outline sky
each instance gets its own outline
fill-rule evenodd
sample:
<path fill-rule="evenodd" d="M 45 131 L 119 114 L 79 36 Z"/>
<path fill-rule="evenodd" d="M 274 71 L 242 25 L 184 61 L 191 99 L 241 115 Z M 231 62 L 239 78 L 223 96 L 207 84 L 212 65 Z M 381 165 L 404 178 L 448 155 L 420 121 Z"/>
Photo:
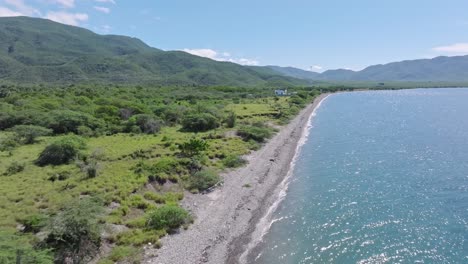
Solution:
<path fill-rule="evenodd" d="M 221 61 L 229 61 L 246 65 L 267 65 L 290 66 L 319 72 L 338 68 L 359 70 L 371 65 L 411 59 L 431 58 L 442 55 L 452 56 L 468 54 L 468 0 L 297 0 L 76 0 L 0 0 L 0 17 L 21 15 L 45 18 L 66 24 L 87 28 L 99 34 L 113 34 L 137 37 L 151 46 L 165 50 L 180 50 Z"/>

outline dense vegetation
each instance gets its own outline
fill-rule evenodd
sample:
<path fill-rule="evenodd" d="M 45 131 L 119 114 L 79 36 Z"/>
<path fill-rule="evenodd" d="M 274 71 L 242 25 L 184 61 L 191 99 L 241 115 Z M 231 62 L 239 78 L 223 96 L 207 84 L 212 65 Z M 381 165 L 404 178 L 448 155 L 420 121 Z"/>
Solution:
<path fill-rule="evenodd" d="M 228 62 L 220 62 L 192 55 L 179 51 L 164 51 L 150 47 L 138 39 L 123 36 L 107 35 L 99 35 L 85 29 L 65 25 L 42 19 L 23 17 L 6 17 L 0 19 L 0 79 L 16 84 L 33 84 L 37 83 L 48 84 L 68 84 L 85 83 L 118 84 L 185 85 L 234 85 L 239 86 L 284 85 L 290 83 L 305 84 L 305 81 L 279 75 L 270 69 L 255 69 Z"/>
<path fill-rule="evenodd" d="M 0 262 L 8 262 L 20 255 L 25 263 L 50 263 L 54 258 L 57 263 L 66 260 L 77 262 L 90 260 L 104 243 L 113 248 L 101 262 L 106 263 L 131 259 L 138 260 L 143 245 L 160 246 L 158 238 L 180 227 L 186 227 L 192 220 L 190 214 L 178 206 L 185 192 L 206 192 L 223 180 L 219 174 L 223 169 L 242 166 L 246 162 L 241 156 L 257 148 L 275 133 L 275 127 L 284 124 L 321 91 L 311 88 L 290 88 L 294 95 L 287 97 L 273 97 L 273 89 L 221 87 L 192 88 L 172 87 L 155 88 L 151 87 L 83 86 L 49 87 L 39 86 L 21 87 L 2 85 L 0 90 L 0 171 L 2 182 L 0 186 L 0 229 L 2 233 Z"/>

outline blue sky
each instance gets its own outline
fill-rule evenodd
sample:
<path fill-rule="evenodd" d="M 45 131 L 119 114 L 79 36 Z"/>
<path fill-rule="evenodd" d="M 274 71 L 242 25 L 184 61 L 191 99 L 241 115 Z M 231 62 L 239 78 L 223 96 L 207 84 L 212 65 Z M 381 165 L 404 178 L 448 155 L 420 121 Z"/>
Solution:
<path fill-rule="evenodd" d="M 47 18 L 63 23 L 85 27 L 101 34 L 116 34 L 137 37 L 154 47 L 166 50 L 182 50 L 219 60 L 226 60 L 242 64 L 291 66 L 319 71 L 338 68 L 361 69 L 370 65 L 410 59 L 429 58 L 441 55 L 468 55 L 468 1 L 462 0 L 325 0 L 158 0 L 151 1 L 125 0 L 0 0 L 0 16 L 24 15 Z"/>

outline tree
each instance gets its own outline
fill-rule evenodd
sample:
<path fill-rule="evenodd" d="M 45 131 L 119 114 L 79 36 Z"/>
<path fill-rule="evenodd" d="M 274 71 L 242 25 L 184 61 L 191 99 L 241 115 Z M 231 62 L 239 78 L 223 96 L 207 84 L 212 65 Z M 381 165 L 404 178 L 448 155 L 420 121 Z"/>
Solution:
<path fill-rule="evenodd" d="M 184 156 L 191 157 L 195 156 L 206 150 L 207 150 L 208 146 L 207 142 L 201 139 L 193 138 L 190 139 L 190 140 L 179 145 L 179 148 Z"/>
<path fill-rule="evenodd" d="M 15 133 L 17 141 L 24 143 L 25 144 L 32 144 L 36 142 L 37 137 L 50 135 L 52 132 L 52 130 L 40 126 L 30 125 L 16 125 L 18 126 L 14 126 L 11 130 Z"/>
<path fill-rule="evenodd" d="M 63 263 L 70 260 L 74 263 L 83 263 L 92 258 L 99 250 L 101 239 L 101 225 L 98 220 L 103 211 L 102 204 L 99 200 L 92 198 L 87 198 L 69 204 L 58 214 L 52 220 L 48 228 L 49 233 L 45 241 L 46 245 L 54 249 L 56 262 Z"/>
<path fill-rule="evenodd" d="M 69 163 L 72 160 L 78 156 L 80 150 L 85 148 L 86 145 L 83 139 L 77 136 L 68 136 L 54 142 L 46 147 L 40 154 L 38 158 L 35 163 L 40 166 L 53 165 L 60 165 Z"/>
<path fill-rule="evenodd" d="M 51 128 L 56 134 L 67 133 L 73 132 L 77 135 L 79 126 L 85 126 L 89 127 L 93 129 L 100 127 L 100 123 L 93 117 L 85 113 L 68 110 L 57 110 L 51 112 L 49 117 L 46 121 L 47 127 Z"/>
<path fill-rule="evenodd" d="M 219 127 L 219 122 L 217 118 L 213 115 L 209 113 L 199 113 L 195 114 L 192 114 L 187 116 L 183 119 L 182 124 L 183 130 L 191 132 L 202 132 L 210 130 Z"/>

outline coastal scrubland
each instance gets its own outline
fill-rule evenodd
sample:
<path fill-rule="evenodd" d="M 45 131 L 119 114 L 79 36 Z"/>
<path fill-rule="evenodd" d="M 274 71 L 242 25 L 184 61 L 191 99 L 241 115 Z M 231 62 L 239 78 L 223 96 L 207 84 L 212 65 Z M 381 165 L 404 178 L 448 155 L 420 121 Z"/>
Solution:
<path fill-rule="evenodd" d="M 188 228 L 194 217 L 178 205 L 186 192 L 207 192 L 224 181 L 219 176 L 220 171 L 241 166 L 247 162 L 241 157 L 256 149 L 322 91 L 314 88 L 293 88 L 291 96 L 275 97 L 272 89 L 220 87 L 199 88 L 187 87 L 168 87 L 155 89 L 150 87 L 86 86 L 48 87 L 41 86 L 21 87 L 3 85 L 0 89 L 0 193 L 0 233 L 1 261 L 8 263 L 19 258 L 25 263 L 48 263 L 69 260 L 76 262 L 89 261 L 99 255 L 101 264 L 129 260 L 138 262 L 143 246 L 160 247 L 159 238 L 179 228 Z"/>

